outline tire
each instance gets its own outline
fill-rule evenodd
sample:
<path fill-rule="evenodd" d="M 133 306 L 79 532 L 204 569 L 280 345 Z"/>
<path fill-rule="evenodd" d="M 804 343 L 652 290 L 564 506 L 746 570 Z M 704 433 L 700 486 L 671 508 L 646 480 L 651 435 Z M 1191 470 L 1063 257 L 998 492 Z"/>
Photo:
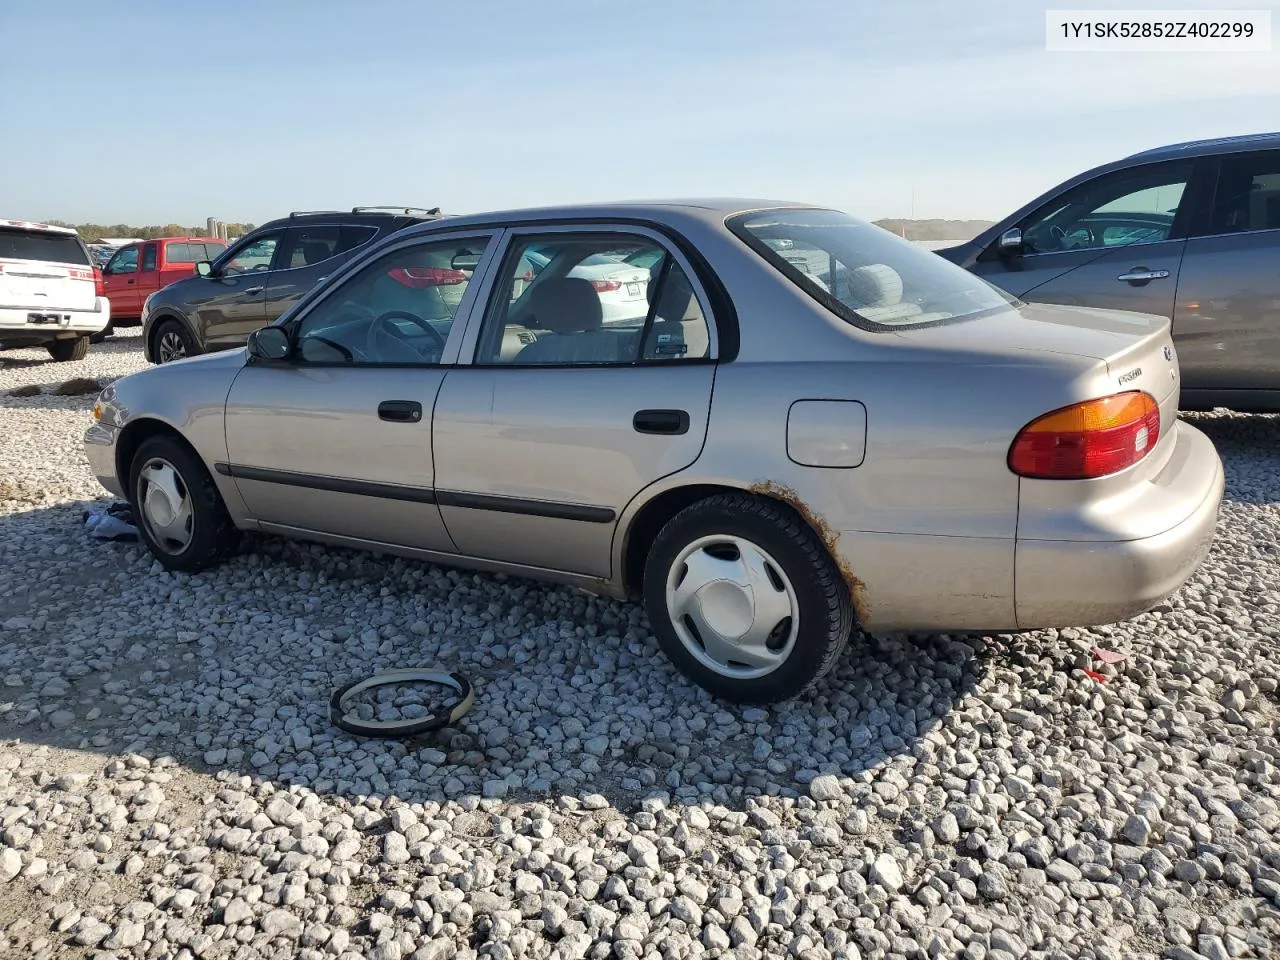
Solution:
<path fill-rule="evenodd" d="M 176 320 L 166 319 L 157 326 L 152 336 L 153 349 L 152 354 L 157 365 L 183 358 L 199 355 L 202 351 L 190 333 L 183 324 Z"/>
<path fill-rule="evenodd" d="M 88 351 L 90 340 L 90 336 L 82 336 L 74 339 L 67 339 L 57 340 L 47 345 L 46 349 L 55 362 L 70 362 L 84 359 Z"/>
<path fill-rule="evenodd" d="M 792 698 L 807 690 L 834 666 L 853 629 L 854 617 L 849 589 L 819 537 L 789 507 L 768 499 L 744 494 L 717 494 L 684 508 L 661 528 L 649 551 L 643 578 L 643 597 L 650 624 L 668 658 L 691 679 L 718 698 L 735 703 L 772 703 Z M 701 634 L 714 622 L 739 626 L 743 623 L 776 624 L 764 644 L 748 647 L 724 640 L 714 649 Z M 756 661 L 735 666 L 732 658 L 721 657 L 718 667 L 713 649 L 742 653 L 749 648 Z M 695 592 L 678 590 L 692 576 L 704 582 Z M 791 619 L 777 620 L 785 602 Z M 692 614 L 679 615 L 684 600 Z M 737 582 L 749 584 L 749 589 L 739 589 Z"/>
<path fill-rule="evenodd" d="M 100 343 L 113 335 L 114 331 L 114 321 L 109 321 L 108 325 L 100 332 L 90 335 L 89 342 L 95 344 Z"/>
<path fill-rule="evenodd" d="M 129 467 L 129 498 L 140 537 L 157 560 L 168 570 L 193 573 L 218 565 L 231 556 L 239 542 L 239 534 L 231 520 L 211 475 L 197 456 L 181 441 L 169 436 L 157 436 L 144 441 L 139 447 Z M 167 519 L 162 508 L 173 507 L 173 497 L 165 497 L 167 470 L 177 479 L 168 489 L 188 504 L 189 523 L 179 523 L 180 510 L 173 510 Z M 169 536 L 163 528 L 165 519 L 173 520 Z"/>

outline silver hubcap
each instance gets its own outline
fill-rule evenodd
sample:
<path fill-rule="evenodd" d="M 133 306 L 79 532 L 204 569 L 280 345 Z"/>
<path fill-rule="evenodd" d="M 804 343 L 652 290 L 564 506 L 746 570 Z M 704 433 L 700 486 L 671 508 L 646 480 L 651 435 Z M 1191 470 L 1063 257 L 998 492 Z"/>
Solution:
<path fill-rule="evenodd" d="M 170 554 L 180 554 L 190 543 L 193 530 L 193 511 L 189 492 L 180 474 L 171 464 L 161 458 L 153 458 L 144 465 L 139 475 L 138 492 L 143 522 L 152 538 L 161 549 Z"/>
<path fill-rule="evenodd" d="M 748 540 L 732 536 L 706 536 L 684 548 L 669 571 L 666 588 L 667 610 L 679 640 L 701 664 L 721 675 L 736 679 L 754 679 L 778 670 L 793 651 L 799 627 L 799 610 L 794 588 L 780 566 L 767 552 Z"/>
<path fill-rule="evenodd" d="M 171 330 L 163 333 L 160 338 L 158 346 L 159 357 L 161 363 L 169 362 L 186 357 L 186 349 L 179 334 Z"/>

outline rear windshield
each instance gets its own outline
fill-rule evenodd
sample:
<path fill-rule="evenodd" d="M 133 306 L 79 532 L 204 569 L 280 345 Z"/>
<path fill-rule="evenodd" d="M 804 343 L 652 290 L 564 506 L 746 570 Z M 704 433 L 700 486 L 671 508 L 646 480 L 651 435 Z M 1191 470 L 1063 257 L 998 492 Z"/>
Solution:
<path fill-rule="evenodd" d="M 838 316 L 855 325 L 868 330 L 902 329 L 962 320 L 1009 308 L 1016 300 L 975 275 L 879 227 L 832 210 L 800 208 L 742 214 L 728 220 L 729 228 L 770 264 Z"/>
<path fill-rule="evenodd" d="M 0 227 L 0 259 L 17 259 L 89 266 L 88 256 L 85 249 L 77 235 L 50 231 L 37 231 Z"/>

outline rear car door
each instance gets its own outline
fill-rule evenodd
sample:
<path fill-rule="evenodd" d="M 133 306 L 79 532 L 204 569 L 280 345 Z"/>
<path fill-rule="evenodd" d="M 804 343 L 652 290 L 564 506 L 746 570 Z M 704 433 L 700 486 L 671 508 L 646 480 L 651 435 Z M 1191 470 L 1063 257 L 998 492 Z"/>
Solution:
<path fill-rule="evenodd" d="M 461 555 L 599 577 L 610 575 L 612 542 L 619 515 L 646 486 L 696 461 L 706 433 L 715 369 L 715 341 L 706 304 L 689 264 L 656 232 L 633 226 L 577 225 L 511 231 L 493 282 L 482 324 L 472 323 L 459 366 L 447 373 L 436 405 L 433 426 L 438 501 L 445 524 Z M 618 292 L 615 279 L 636 273 L 626 258 L 647 251 L 660 255 L 629 315 L 607 295 Z M 530 252 L 535 247 L 544 262 L 534 279 L 528 279 Z M 605 261 L 617 261 L 617 278 L 600 269 Z"/>
<path fill-rule="evenodd" d="M 208 286 L 193 305 L 207 345 L 212 348 L 242 344 L 250 332 L 266 324 L 265 293 L 270 273 L 283 239 L 283 229 L 251 236 L 233 247 L 214 264 L 214 272 L 208 279 Z"/>
<path fill-rule="evenodd" d="M 103 270 L 104 292 L 111 305 L 112 317 L 127 317 L 139 315 L 140 304 L 136 295 L 139 265 L 140 249 L 138 245 L 131 244 L 120 248 L 109 260 Z"/>
<path fill-rule="evenodd" d="M 1139 166 L 1111 172 L 1067 190 L 1019 223 L 1024 243 L 1020 254 L 1003 256 L 993 249 L 982 254 L 970 269 L 1016 296 L 1029 301 L 1127 310 L 1171 317 L 1188 222 L 1192 207 L 1194 163 L 1188 160 Z"/>
<path fill-rule="evenodd" d="M 1183 389 L 1189 403 L 1234 405 L 1241 391 L 1280 391 L 1280 151 L 1257 151 L 1222 157 L 1219 161 L 1212 203 L 1206 206 L 1206 215 L 1195 223 L 1185 249 L 1174 316 L 1174 337 L 1178 347 Z"/>
<path fill-rule="evenodd" d="M 319 282 L 324 279 L 349 259 L 356 250 L 374 239 L 378 234 L 378 228 L 368 225 L 319 224 L 291 227 L 286 231 L 282 251 L 271 274 L 265 298 L 266 322 L 273 322 Z"/>
<path fill-rule="evenodd" d="M 464 293 L 456 302 L 442 296 L 435 282 L 462 249 L 486 252 L 494 232 L 473 230 L 464 234 L 410 238 L 360 267 L 289 321 L 295 347 L 287 363 L 248 362 L 234 382 L 227 398 L 225 424 L 229 462 L 216 468 L 233 477 L 251 515 L 271 529 L 452 554 L 453 546 L 436 505 L 431 412 L 448 365 L 455 358 L 473 293 L 469 280 L 456 270 L 449 277 Z"/>

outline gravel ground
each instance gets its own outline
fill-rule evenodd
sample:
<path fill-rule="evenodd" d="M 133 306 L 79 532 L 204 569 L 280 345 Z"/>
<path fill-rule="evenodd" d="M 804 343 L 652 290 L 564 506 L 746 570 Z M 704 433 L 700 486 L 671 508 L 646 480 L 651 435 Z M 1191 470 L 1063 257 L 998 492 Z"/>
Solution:
<path fill-rule="evenodd" d="M 1280 946 L 1280 751 L 1277 745 L 1280 617 L 1280 417 L 1196 416 L 1227 462 L 1228 490 L 1213 556 L 1187 587 L 1159 610 L 1120 626 L 1004 637 L 859 640 L 816 697 L 774 709 L 721 709 L 679 676 L 657 652 L 640 609 L 552 587 L 301 544 L 254 538 L 228 567 L 199 577 L 164 574 L 137 545 L 94 542 L 82 530 L 83 501 L 103 496 L 83 464 L 80 443 L 92 397 L 54 397 L 47 391 L 71 375 L 106 379 L 143 366 L 137 337 L 117 337 L 75 364 L 51 364 L 36 350 L 0 353 L 0 393 L 34 382 L 45 392 L 0 404 L 0 956 L 372 958 L 518 957 L 1077 958 L 1274 958 Z M 422 664 L 458 669 L 477 682 L 478 704 L 455 728 L 414 744 L 354 739 L 330 727 L 326 701 L 335 685 L 378 669 Z M 1127 654 L 1098 684 L 1083 673 L 1095 644 Z M 385 698 L 369 711 L 421 712 L 421 697 Z"/>

